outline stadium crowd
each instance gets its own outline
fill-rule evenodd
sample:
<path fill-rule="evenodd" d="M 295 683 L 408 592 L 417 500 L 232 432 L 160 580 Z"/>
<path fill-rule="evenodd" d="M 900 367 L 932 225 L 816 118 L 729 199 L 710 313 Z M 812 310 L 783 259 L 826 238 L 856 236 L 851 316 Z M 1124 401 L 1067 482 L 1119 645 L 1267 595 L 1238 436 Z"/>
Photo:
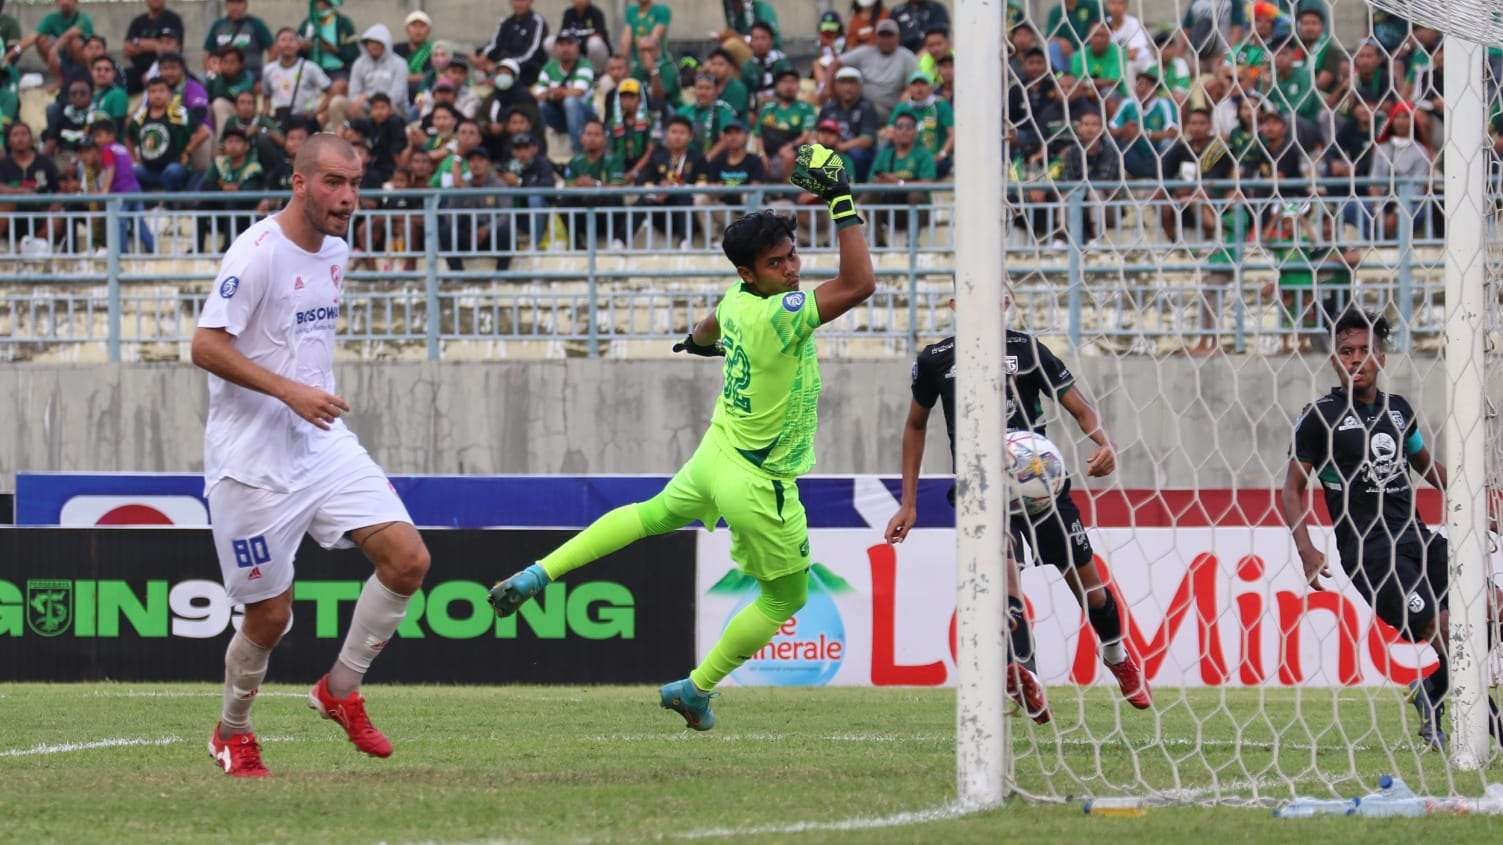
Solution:
<path fill-rule="evenodd" d="M 188 33 L 166 0 L 147 0 L 124 34 L 98 32 L 76 0 L 60 0 L 33 32 L 23 34 L 13 17 L 1 14 L 0 121 L 5 126 L 0 193 L 137 193 L 131 202 L 155 204 L 157 192 L 286 190 L 291 158 L 310 131 L 338 131 L 364 151 L 368 205 L 403 204 L 379 188 L 492 186 L 727 185 L 782 181 L 798 144 L 817 141 L 839 149 L 853 173 L 881 203 L 924 204 L 928 194 L 907 186 L 952 178 L 954 71 L 948 10 L 938 0 L 858 0 L 823 14 L 805 60 L 785 54 L 778 15 L 766 0 L 724 0 L 724 30 L 711 40 L 675 33 L 672 3 L 632 0 L 617 34 L 591 0 L 573 0 L 558 21 L 546 21 L 528 0 L 514 0 L 484 45 L 433 40 L 433 18 L 419 10 L 397 23 L 354 19 L 360 10 L 339 0 L 311 0 L 306 20 L 268 23 L 253 14 L 249 0 L 225 0 L 225 15 L 203 33 Z M 1123 0 L 1044 0 L 1030 17 L 1021 0 L 1008 0 L 1009 74 L 1005 159 L 1033 209 L 1016 220 L 1042 242 L 1065 238 L 1062 182 L 1088 182 L 1095 197 L 1154 197 L 1166 233 L 1216 232 L 1313 224 L 1295 212 L 1227 214 L 1228 201 L 1270 196 L 1299 200 L 1330 191 L 1313 180 L 1370 177 L 1377 182 L 1352 189 L 1338 216 L 1365 234 L 1395 230 L 1395 179 L 1422 179 L 1408 211 L 1442 222 L 1428 185 L 1437 184 L 1444 52 L 1439 33 L 1373 10 L 1367 38 L 1345 47 L 1333 38 L 1325 0 L 1196 0 L 1179 23 L 1151 32 Z M 55 95 L 43 127 L 19 120 L 19 63 L 32 53 L 46 68 L 42 84 Z M 445 247 L 483 248 L 504 234 L 472 230 L 442 232 Z M 640 203 L 693 204 L 687 195 L 648 195 Z M 202 44 L 203 64 L 191 68 L 182 51 L 188 43 Z M 560 200 L 537 193 L 514 201 L 537 208 Z M 1253 186 L 1192 184 L 1206 180 L 1269 180 Z M 455 195 L 447 205 L 494 201 Z M 244 210 L 248 203 L 226 198 L 218 206 Z"/>

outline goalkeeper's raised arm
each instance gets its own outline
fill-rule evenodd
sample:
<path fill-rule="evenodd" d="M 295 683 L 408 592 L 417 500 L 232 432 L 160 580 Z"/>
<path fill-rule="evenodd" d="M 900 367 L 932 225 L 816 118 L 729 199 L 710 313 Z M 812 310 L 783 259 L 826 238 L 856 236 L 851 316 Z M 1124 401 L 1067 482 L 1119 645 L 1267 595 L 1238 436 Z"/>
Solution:
<path fill-rule="evenodd" d="M 819 285 L 813 292 L 821 325 L 831 322 L 869 298 L 876 290 L 875 276 L 861 218 L 856 211 L 843 159 L 837 151 L 819 144 L 810 144 L 799 147 L 789 182 L 825 200 L 836 228 L 839 251 L 839 267 L 837 276 Z"/>

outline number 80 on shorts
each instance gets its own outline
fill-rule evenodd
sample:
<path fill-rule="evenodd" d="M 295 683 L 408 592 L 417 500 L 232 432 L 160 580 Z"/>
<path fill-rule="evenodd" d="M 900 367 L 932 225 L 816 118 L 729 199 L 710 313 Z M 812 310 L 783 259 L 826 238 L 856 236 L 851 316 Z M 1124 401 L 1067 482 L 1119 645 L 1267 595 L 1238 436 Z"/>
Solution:
<path fill-rule="evenodd" d="M 237 567 L 242 568 L 249 568 L 270 563 L 271 559 L 268 546 L 263 534 L 245 539 L 239 539 L 232 541 L 232 547 Z"/>

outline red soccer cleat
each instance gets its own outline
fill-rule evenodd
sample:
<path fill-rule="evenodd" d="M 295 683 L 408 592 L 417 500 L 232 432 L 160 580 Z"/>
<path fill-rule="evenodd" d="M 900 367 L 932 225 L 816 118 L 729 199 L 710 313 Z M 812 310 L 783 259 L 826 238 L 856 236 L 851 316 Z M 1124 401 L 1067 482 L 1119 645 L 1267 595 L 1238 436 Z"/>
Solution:
<path fill-rule="evenodd" d="M 1106 664 L 1108 669 L 1116 677 L 1122 694 L 1126 701 L 1134 707 L 1141 710 L 1149 709 L 1152 705 L 1150 688 L 1139 667 L 1129 652 L 1125 660 L 1117 664 Z"/>
<path fill-rule="evenodd" d="M 1021 664 L 1012 662 L 1006 669 L 1006 693 L 1036 723 L 1040 725 L 1048 723 L 1051 719 L 1051 715 L 1043 688 L 1034 674 Z"/>
<path fill-rule="evenodd" d="M 372 723 L 366 713 L 363 699 L 357 691 L 342 699 L 335 699 L 328 690 L 328 676 L 324 675 L 310 690 L 308 701 L 309 706 L 325 718 L 335 721 L 344 728 L 349 738 L 359 751 L 375 757 L 386 758 L 392 754 L 392 744 Z"/>
<path fill-rule="evenodd" d="M 237 734 L 226 740 L 220 738 L 217 724 L 207 746 L 211 756 L 230 777 L 255 778 L 267 777 L 271 774 L 262 762 L 259 744 L 253 733 Z"/>

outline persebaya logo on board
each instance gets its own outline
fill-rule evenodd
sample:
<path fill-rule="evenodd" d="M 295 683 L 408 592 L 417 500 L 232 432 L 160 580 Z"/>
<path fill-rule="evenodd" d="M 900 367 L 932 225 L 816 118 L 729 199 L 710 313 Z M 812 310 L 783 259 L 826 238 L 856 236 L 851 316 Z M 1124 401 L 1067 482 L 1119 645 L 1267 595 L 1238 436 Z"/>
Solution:
<path fill-rule="evenodd" d="M 804 607 L 778 630 L 771 642 L 746 661 L 734 674 L 739 683 L 785 686 L 815 686 L 827 684 L 838 672 L 845 656 L 846 644 L 844 624 L 833 596 L 853 590 L 850 584 L 822 564 L 815 563 L 810 567 L 808 597 Z M 740 598 L 727 617 L 727 622 L 744 608 L 754 603 L 759 593 L 757 581 L 733 568 L 707 591 L 711 595 Z"/>
<path fill-rule="evenodd" d="M 26 616 L 28 627 L 38 636 L 51 637 L 63 634 L 68 628 L 72 620 L 73 610 L 73 582 L 68 580 L 29 579 L 27 583 L 26 606 Z"/>

